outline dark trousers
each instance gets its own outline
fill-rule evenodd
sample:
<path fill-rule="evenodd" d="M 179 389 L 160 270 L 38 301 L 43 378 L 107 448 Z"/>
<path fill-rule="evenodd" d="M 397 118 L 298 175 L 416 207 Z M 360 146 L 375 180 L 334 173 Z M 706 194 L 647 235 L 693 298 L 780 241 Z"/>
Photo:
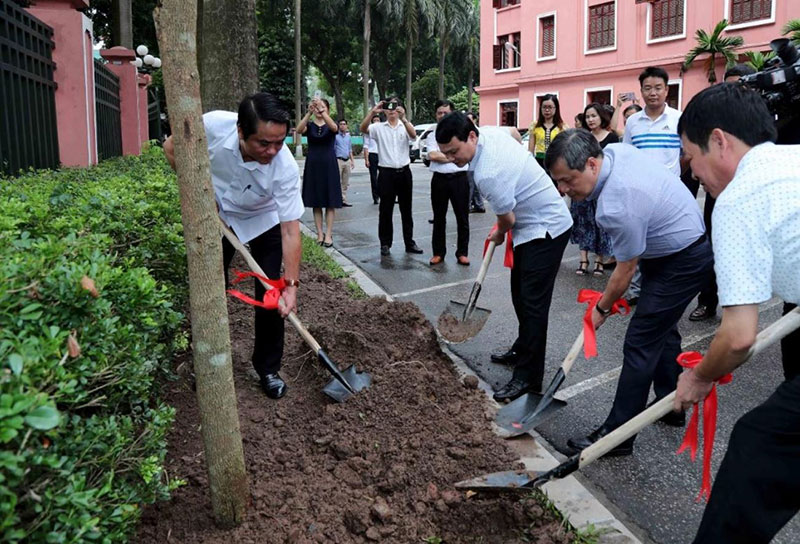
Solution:
<path fill-rule="evenodd" d="M 276 310 L 267 310 L 260 308 L 255 308 L 254 331 L 254 348 L 252 356 L 252 363 L 258 375 L 262 377 L 267 374 L 276 373 L 280 369 L 284 346 L 284 320 Z M 269 279 L 280 279 L 282 258 L 282 243 L 280 225 L 278 225 L 248 242 L 252 256 L 263 270 Z M 227 239 L 223 238 L 223 260 L 226 285 L 228 285 L 228 269 L 236 251 Z M 258 279 L 254 279 L 256 300 L 262 300 L 265 292 L 265 288 Z"/>
<path fill-rule="evenodd" d="M 627 330 L 623 350 L 623 368 L 620 376 L 612 409 L 605 423 L 609 428 L 616 428 L 641 412 L 646 406 L 651 383 L 658 399 L 662 398 L 675 389 L 681 368 L 675 360 L 681 351 L 681 338 L 677 325 L 685 309 L 698 293 L 709 271 L 713 266 L 713 256 L 710 244 L 704 239 L 677 253 L 665 257 L 641 260 L 642 285 L 638 303 Z"/>
<path fill-rule="evenodd" d="M 465 172 L 458 172 L 450 174 L 435 173 L 432 177 L 431 186 L 431 200 L 433 215 L 432 249 L 434 255 L 445 257 L 446 253 L 446 219 L 449 201 L 452 205 L 457 225 L 457 243 L 456 256 L 468 256 L 469 232 L 469 183 Z"/>
<path fill-rule="evenodd" d="M 368 153 L 369 165 L 369 171 L 371 187 L 373 202 L 377 202 L 379 200 L 378 177 L 378 162 L 379 158 L 377 153 Z"/>
<path fill-rule="evenodd" d="M 402 222 L 403 236 L 406 246 L 410 245 L 413 241 L 413 222 L 411 209 L 412 183 L 412 177 L 410 168 L 406 166 L 400 169 L 379 167 L 378 183 L 380 200 L 379 213 L 379 239 L 382 246 L 391 246 L 393 239 L 393 222 L 392 217 L 396 198 L 398 200 Z"/>
<path fill-rule="evenodd" d="M 800 329 L 799 329 L 786 336 L 781 340 L 782 360 L 785 380 L 791 380 L 800 375 Z M 797 307 L 797 304 L 788 303 L 784 303 L 783 308 L 783 315 L 785 315 Z"/>
<path fill-rule="evenodd" d="M 713 267 L 707 277 L 707 280 L 698 297 L 698 304 L 706 306 L 711 310 L 716 310 L 718 303 L 718 291 L 715 273 Z M 715 203 L 715 199 L 710 195 L 706 193 L 704 208 L 704 220 L 706 228 L 706 233 L 709 240 L 711 240 L 712 224 L 712 215 Z"/>
<path fill-rule="evenodd" d="M 480 192 L 475 183 L 473 174 L 471 171 L 467 171 L 467 175 L 469 184 L 469 207 L 477 209 L 485 209 L 483 198 Z"/>
<path fill-rule="evenodd" d="M 514 369 L 513 377 L 524 381 L 541 390 L 543 380 L 549 311 L 556 277 L 559 269 L 562 257 L 570 236 L 570 230 L 553 239 L 548 235 L 544 238 L 531 241 L 514 247 L 514 266 L 511 271 L 511 295 L 514 308 L 518 321 L 518 336 L 511 348 L 519 354 L 518 361 Z"/>

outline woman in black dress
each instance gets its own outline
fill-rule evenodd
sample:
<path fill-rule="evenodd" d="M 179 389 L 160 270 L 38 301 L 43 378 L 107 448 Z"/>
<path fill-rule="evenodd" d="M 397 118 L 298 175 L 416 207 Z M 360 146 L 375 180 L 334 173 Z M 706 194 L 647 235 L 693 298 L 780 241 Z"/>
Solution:
<path fill-rule="evenodd" d="M 596 276 L 604 276 L 604 258 L 612 257 L 612 248 L 610 236 L 595 222 L 596 200 L 585 200 L 580 202 L 573 201 L 570 207 L 574 224 L 571 236 L 571 242 L 578 244 L 580 252 L 580 261 L 576 273 L 580 275 L 587 275 L 589 264 L 589 252 L 596 253 L 595 264 L 592 274 Z M 611 143 L 618 143 L 619 139 L 615 133 L 609 130 L 610 116 L 607 109 L 596 103 L 587 105 L 584 111 L 584 120 L 586 127 L 597 140 L 602 148 Z"/>
<path fill-rule="evenodd" d="M 308 150 L 304 168 L 302 196 L 305 207 L 312 207 L 317 233 L 317 242 L 324 247 L 333 247 L 332 230 L 336 208 L 341 208 L 343 203 L 342 199 L 340 175 L 334 149 L 335 139 L 338 129 L 336 122 L 329 116 L 329 102 L 325 99 L 314 98 L 308 107 L 308 111 L 297 127 L 297 134 L 307 134 Z M 323 232 L 322 208 L 325 208 L 326 228 Z"/>

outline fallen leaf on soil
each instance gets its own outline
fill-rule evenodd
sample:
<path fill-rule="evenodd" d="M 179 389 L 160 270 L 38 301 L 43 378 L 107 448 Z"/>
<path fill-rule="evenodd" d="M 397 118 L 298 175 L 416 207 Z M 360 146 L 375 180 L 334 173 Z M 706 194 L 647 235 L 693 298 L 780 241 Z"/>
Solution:
<path fill-rule="evenodd" d="M 67 343 L 68 353 L 71 358 L 77 358 L 81 353 L 81 349 L 75 337 L 73 331 L 68 337 Z"/>
<path fill-rule="evenodd" d="M 83 289 L 88 291 L 92 297 L 97 298 L 99 297 L 99 293 L 96 288 L 95 283 L 92 279 L 85 275 L 80 279 L 80 284 Z"/>

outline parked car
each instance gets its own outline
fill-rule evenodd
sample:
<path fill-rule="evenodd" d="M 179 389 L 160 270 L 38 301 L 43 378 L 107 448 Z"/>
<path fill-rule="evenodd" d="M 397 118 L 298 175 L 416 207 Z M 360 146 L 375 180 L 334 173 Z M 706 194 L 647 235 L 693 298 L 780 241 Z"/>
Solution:
<path fill-rule="evenodd" d="M 428 157 L 427 143 L 427 139 L 430 133 L 434 131 L 437 125 L 434 126 L 425 130 L 422 134 L 420 138 L 420 157 L 426 167 L 430 165 L 430 161 Z"/>
<path fill-rule="evenodd" d="M 421 124 L 415 126 L 416 138 L 410 143 L 409 148 L 410 159 L 412 163 L 419 159 L 420 159 L 420 143 L 423 134 L 426 130 L 436 126 L 436 124 L 429 123 L 427 124 Z"/>

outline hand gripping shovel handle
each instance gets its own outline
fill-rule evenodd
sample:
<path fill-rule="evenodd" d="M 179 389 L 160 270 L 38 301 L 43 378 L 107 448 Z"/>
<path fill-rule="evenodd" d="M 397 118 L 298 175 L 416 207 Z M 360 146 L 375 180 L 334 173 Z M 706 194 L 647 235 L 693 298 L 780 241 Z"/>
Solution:
<path fill-rule="evenodd" d="M 484 281 L 496 247 L 496 243 L 494 241 L 490 241 L 485 252 L 478 275 L 474 283 L 462 316 L 462 321 L 466 321 L 473 311 L 476 306 L 478 297 L 482 287 L 482 282 Z"/>
<path fill-rule="evenodd" d="M 330 359 L 320 345 L 300 321 L 295 312 L 290 312 L 287 318 L 310 348 L 334 377 L 338 381 L 351 393 L 356 392 L 350 383 L 344 378 L 339 370 L 336 366 Z M 267 277 L 263 270 L 238 238 L 220 218 L 220 224 L 224 235 L 233 246 L 238 251 L 242 254 L 252 271 L 262 276 Z M 268 290 L 273 288 L 262 281 L 262 285 Z M 283 300 L 279 298 L 279 307 L 284 308 Z"/>

